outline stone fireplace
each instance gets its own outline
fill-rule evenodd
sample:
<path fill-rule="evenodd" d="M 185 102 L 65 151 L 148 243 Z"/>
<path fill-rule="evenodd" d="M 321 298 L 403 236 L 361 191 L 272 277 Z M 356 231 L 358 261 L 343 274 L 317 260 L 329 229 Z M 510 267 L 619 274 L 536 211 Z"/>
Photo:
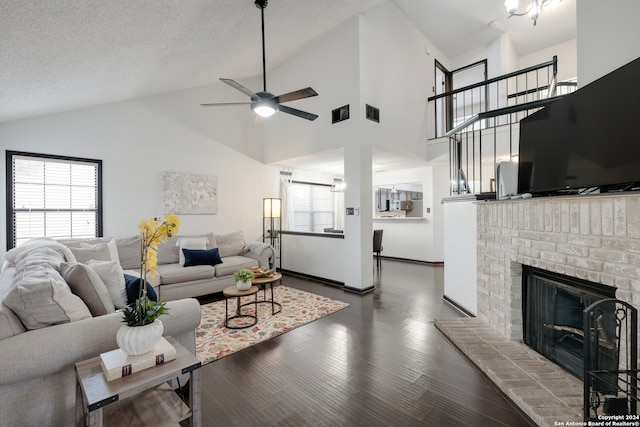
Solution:
<path fill-rule="evenodd" d="M 513 340 L 523 340 L 522 276 L 523 265 L 614 287 L 616 298 L 630 303 L 637 307 L 640 303 L 640 194 L 616 194 L 610 195 L 550 197 L 497 202 L 478 203 L 477 227 L 478 249 L 477 255 L 478 317 Z"/>
<path fill-rule="evenodd" d="M 552 361 L 524 343 L 523 312 L 523 271 L 532 269 L 545 275 L 550 274 L 552 283 L 560 275 L 563 288 L 565 279 L 586 285 L 587 295 L 594 289 L 603 289 L 637 308 L 640 303 L 640 193 L 585 196 L 565 196 L 504 201 L 477 202 L 477 318 L 436 319 L 435 326 L 536 424 L 542 426 L 556 426 L 569 421 L 581 424 L 584 413 L 584 383 L 575 372 Z M 579 294 L 586 289 L 577 290 L 562 292 L 560 304 L 580 306 L 589 299 Z M 581 329 L 569 318 L 556 318 L 553 324 L 542 322 L 556 329 Z M 562 350 L 572 350 L 570 345 Z"/>

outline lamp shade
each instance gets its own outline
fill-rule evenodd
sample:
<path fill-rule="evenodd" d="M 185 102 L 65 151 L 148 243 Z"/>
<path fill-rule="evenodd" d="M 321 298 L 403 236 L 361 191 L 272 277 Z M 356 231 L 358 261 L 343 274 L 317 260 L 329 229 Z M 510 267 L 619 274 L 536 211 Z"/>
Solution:
<path fill-rule="evenodd" d="M 266 218 L 281 218 L 281 199 L 277 198 L 263 198 L 264 216 Z"/>

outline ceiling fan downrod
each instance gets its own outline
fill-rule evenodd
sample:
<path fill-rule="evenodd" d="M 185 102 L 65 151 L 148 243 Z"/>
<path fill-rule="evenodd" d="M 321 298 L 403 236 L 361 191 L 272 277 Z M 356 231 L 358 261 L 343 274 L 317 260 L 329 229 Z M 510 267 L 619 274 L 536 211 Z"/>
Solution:
<path fill-rule="evenodd" d="M 268 0 L 255 0 L 255 4 L 261 11 L 261 17 L 262 39 L 262 50 L 263 86 L 263 91 L 265 92 L 267 91 L 266 84 L 266 66 L 265 31 L 264 10 L 268 4 Z"/>

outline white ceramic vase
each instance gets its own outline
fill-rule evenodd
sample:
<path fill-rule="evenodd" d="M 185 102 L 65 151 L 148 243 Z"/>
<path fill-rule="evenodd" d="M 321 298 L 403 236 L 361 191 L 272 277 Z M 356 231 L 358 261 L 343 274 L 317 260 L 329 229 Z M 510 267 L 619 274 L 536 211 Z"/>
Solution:
<path fill-rule="evenodd" d="M 157 318 L 153 323 L 146 325 L 133 327 L 126 325 L 121 326 L 117 333 L 116 338 L 118 346 L 126 353 L 133 356 L 143 354 L 151 351 L 162 336 L 163 332 L 163 323 Z"/>
<path fill-rule="evenodd" d="M 248 281 L 237 281 L 236 284 L 237 288 L 242 291 L 244 290 L 248 290 L 252 285 L 251 280 L 246 280 Z"/>

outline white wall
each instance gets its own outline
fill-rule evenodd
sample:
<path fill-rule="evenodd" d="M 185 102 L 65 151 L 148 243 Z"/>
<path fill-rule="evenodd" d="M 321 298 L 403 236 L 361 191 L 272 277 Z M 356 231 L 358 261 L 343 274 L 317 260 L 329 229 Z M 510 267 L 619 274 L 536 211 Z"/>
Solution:
<path fill-rule="evenodd" d="M 423 219 L 373 219 L 373 229 L 383 229 L 383 256 L 430 262 L 440 262 L 444 260 L 443 223 L 443 217 L 441 199 L 448 194 L 448 166 L 436 165 L 398 171 L 379 172 L 373 174 L 373 186 L 391 186 L 395 184 L 418 182 L 423 185 Z M 375 209 L 372 203 L 371 210 Z"/>
<path fill-rule="evenodd" d="M 552 46 L 524 56 L 520 57 L 518 69 L 522 69 L 552 60 L 554 55 L 558 56 L 558 81 L 561 81 L 577 77 L 577 40 L 573 39 L 568 41 Z"/>
<path fill-rule="evenodd" d="M 345 268 L 345 243 L 344 239 L 318 236 L 313 236 L 282 234 L 282 268 L 286 270 L 344 283 L 346 279 Z"/>
<path fill-rule="evenodd" d="M 359 90 L 358 86 L 359 72 L 359 44 L 358 21 L 356 17 L 304 49 L 296 56 L 268 74 L 268 90 L 276 95 L 310 86 L 317 92 L 318 96 L 286 103 L 290 107 L 310 112 L 319 116 L 314 122 L 281 113 L 265 121 L 265 163 L 272 163 L 342 147 L 348 142 L 355 139 L 358 132 L 355 109 L 359 102 Z M 331 125 L 331 110 L 350 104 L 351 119 Z"/>
<path fill-rule="evenodd" d="M 474 315 L 477 314 L 477 206 L 475 201 L 449 201 L 444 204 L 445 221 L 444 225 L 446 236 L 444 248 L 445 261 L 444 272 L 444 296 Z"/>
<path fill-rule="evenodd" d="M 640 26 L 638 26 L 638 18 L 640 14 L 640 2 L 636 0 L 610 0 L 606 2 L 592 1 L 577 1 L 577 32 L 578 84 L 582 87 L 635 59 L 640 57 Z"/>
<path fill-rule="evenodd" d="M 208 92 L 216 92 L 217 88 L 199 88 L 30 119 L 0 124 L 0 147 L 4 150 L 13 150 L 98 159 L 103 160 L 103 185 L 104 235 L 109 236 L 136 234 L 140 218 L 162 215 L 162 172 L 171 171 L 218 176 L 218 215 L 181 215 L 181 234 L 213 231 L 220 234 L 237 230 L 243 230 L 247 241 L 261 238 L 262 198 L 278 194 L 278 169 L 267 166 L 228 147 L 217 139 L 217 134 L 229 145 L 240 144 L 239 150 L 261 151 L 251 140 L 260 132 L 253 123 L 253 114 L 221 109 L 217 111 L 200 107 L 198 103 L 216 101 Z M 6 238 L 3 232 L 0 240 L 0 254 L 4 255 Z M 0 209 L 0 223 L 5 224 L 6 209 Z M 0 200 L 6 200 L 4 184 L 0 189 Z M 5 165 L 2 161 L 3 177 Z"/>
<path fill-rule="evenodd" d="M 389 152 L 415 156 L 423 156 L 423 143 L 427 138 L 427 123 L 432 116 L 427 113 L 427 98 L 433 94 L 432 89 L 435 83 L 433 55 L 443 56 L 436 48 L 430 47 L 431 56 L 424 51 L 432 44 L 392 2 L 387 2 L 369 11 L 363 17 L 360 49 L 361 63 L 360 77 L 362 116 L 364 116 L 364 104 L 369 104 L 380 109 L 380 124 L 364 119 L 363 125 L 371 129 L 367 137 L 371 138 L 374 148 Z"/>

